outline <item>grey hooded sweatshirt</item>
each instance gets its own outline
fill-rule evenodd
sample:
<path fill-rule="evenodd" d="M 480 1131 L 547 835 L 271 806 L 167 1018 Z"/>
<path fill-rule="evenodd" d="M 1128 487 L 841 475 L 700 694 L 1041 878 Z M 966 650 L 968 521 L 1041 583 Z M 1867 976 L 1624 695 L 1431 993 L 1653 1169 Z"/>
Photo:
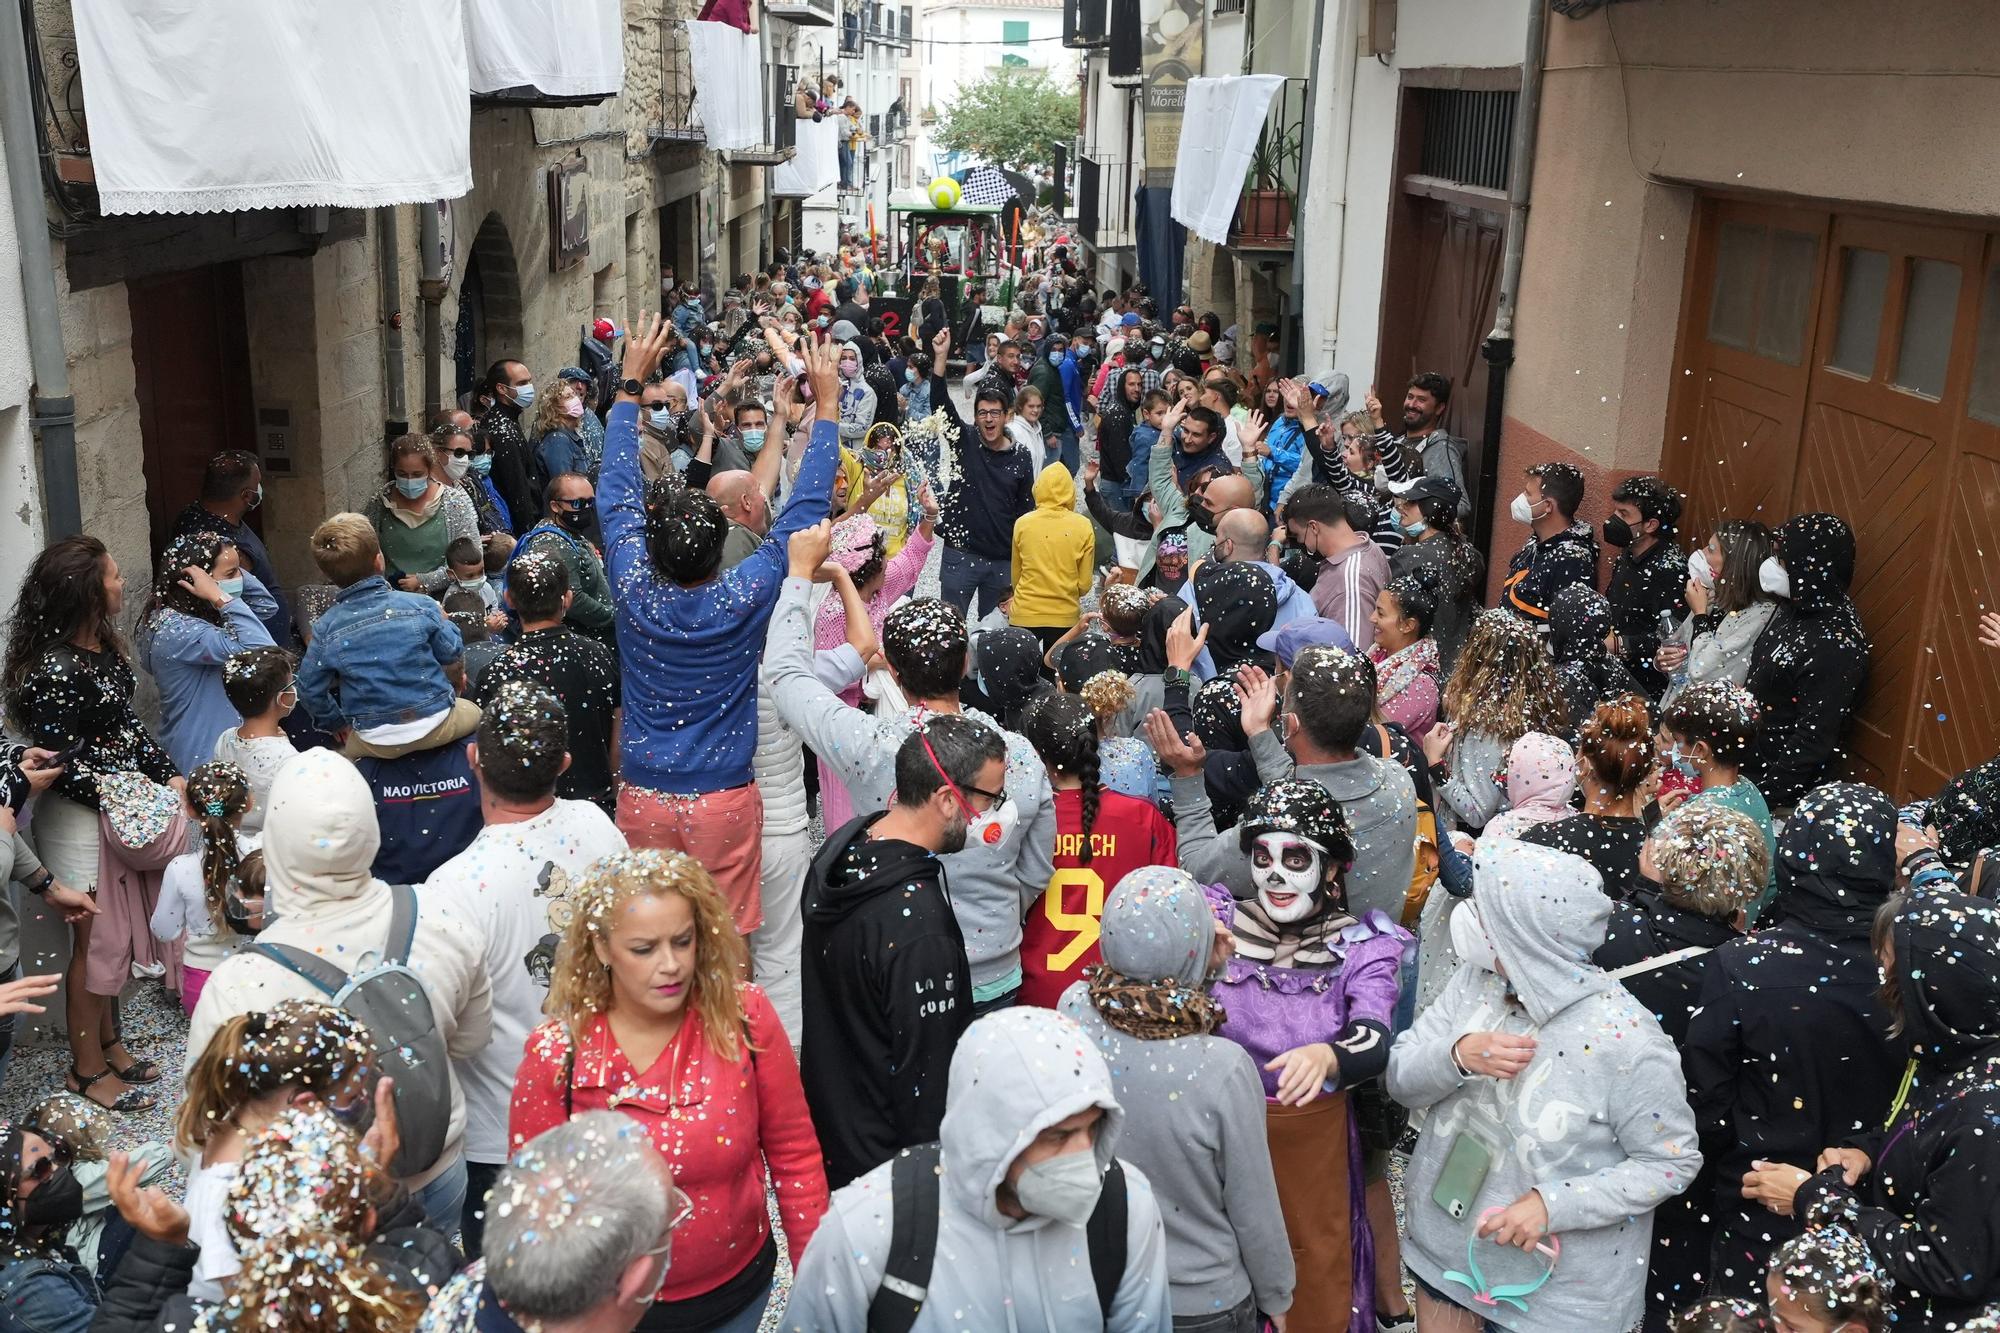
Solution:
<path fill-rule="evenodd" d="M 1678 1054 L 1652 1015 L 1590 959 L 1603 939 L 1611 907 L 1597 872 L 1579 857 L 1510 840 L 1482 840 L 1475 857 L 1474 907 L 1507 980 L 1474 962 L 1462 962 L 1436 1002 L 1394 1043 L 1387 1076 L 1389 1090 L 1403 1105 L 1429 1111 L 1406 1179 L 1407 1219 L 1403 1259 L 1422 1280 L 1504 1328 L 1542 1333 L 1594 1333 L 1637 1326 L 1642 1315 L 1653 1209 L 1690 1186 L 1702 1163 Z M 1526 1314 L 1504 1301 L 1475 1306 L 1468 1286 L 1444 1275 L 1479 1271 L 1492 1286 L 1529 1285 L 1549 1267 L 1547 1258 L 1474 1236 L 1483 1213 L 1514 1203 L 1530 1190 L 1539 1190 L 1561 1253 L 1547 1282 L 1525 1296 Z M 1532 1062 L 1513 1080 L 1460 1076 L 1451 1051 L 1459 1036 L 1481 1030 L 1533 1035 L 1539 1044 Z M 1473 1135 L 1491 1151 L 1490 1167 L 1463 1217 L 1455 1219 L 1432 1197 L 1448 1154 L 1462 1135 Z"/>
<path fill-rule="evenodd" d="M 1007 742 L 1006 792 L 1018 812 L 1018 827 L 996 846 L 970 842 L 964 850 L 940 858 L 947 870 L 953 910 L 959 922 L 971 968 L 975 1000 L 985 1000 L 1019 983 L 1022 923 L 1028 905 L 1044 894 L 1052 875 L 1057 814 L 1047 772 L 1030 743 L 978 710 L 966 709 L 963 715 L 992 727 Z M 857 816 L 885 810 L 895 787 L 895 757 L 900 744 L 918 727 L 922 715 L 916 710 L 871 714 L 848 705 L 815 676 L 810 631 L 810 581 L 787 577 L 767 631 L 763 684 L 783 720 L 845 783 Z"/>
<path fill-rule="evenodd" d="M 1119 1145 L 1121 1158 L 1145 1171 L 1161 1202 L 1175 1317 L 1215 1316 L 1236 1307 L 1253 1290 L 1264 1313 L 1285 1313 L 1291 1306 L 1296 1274 L 1269 1157 L 1263 1088 L 1255 1064 L 1241 1044 L 1215 1035 L 1143 1040 L 1109 1025 L 1090 999 L 1088 982 L 1075 982 L 1060 999 L 1058 1011 L 1081 1024 L 1108 1062 L 1120 1104 L 1128 1109 Z M 1186 872 L 1154 865 L 1133 871 L 1119 881 L 1104 905 L 1100 941 L 1106 965 L 1135 981 L 1168 981 L 1203 991 L 1217 921 L 1202 889 Z"/>
<path fill-rule="evenodd" d="M 1317 782 L 1341 805 L 1354 845 L 1354 860 L 1344 880 L 1350 912 L 1358 919 L 1373 911 L 1383 911 L 1391 921 L 1400 920 L 1415 864 L 1417 810 L 1413 779 L 1400 763 L 1361 753 L 1347 762 L 1298 766 L 1292 776 Z M 1204 777 L 1174 778 L 1173 791 L 1181 866 L 1203 883 L 1224 883 L 1238 899 L 1254 896 L 1247 857 L 1235 835 L 1216 832 Z"/>
<path fill-rule="evenodd" d="M 1120 1144 L 1123 1119 L 1104 1060 L 1078 1025 L 1051 1011 L 1023 1007 L 1000 1011 L 973 1022 L 953 1055 L 940 1143 L 939 1231 L 927 1298 L 913 1333 L 1165 1333 L 1172 1326 L 1164 1231 L 1154 1193 L 1143 1171 L 1126 1159 L 1127 1265 L 1107 1323 L 1095 1292 L 1084 1229 L 1037 1215 L 1016 1221 L 999 1211 L 995 1195 L 1013 1162 L 1043 1130 L 1092 1106 L 1104 1109 L 1094 1144 L 1099 1167 L 1107 1169 Z M 861 1330 L 888 1257 L 893 1227 L 892 1161 L 838 1190 L 799 1266 L 782 1326 L 791 1333 Z"/>

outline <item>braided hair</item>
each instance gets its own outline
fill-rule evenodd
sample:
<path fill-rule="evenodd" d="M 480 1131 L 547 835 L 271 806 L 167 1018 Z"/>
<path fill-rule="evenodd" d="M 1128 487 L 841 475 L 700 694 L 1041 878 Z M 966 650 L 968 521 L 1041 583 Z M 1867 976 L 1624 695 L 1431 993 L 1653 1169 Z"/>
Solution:
<path fill-rule="evenodd" d="M 1088 865 L 1092 858 L 1091 836 L 1101 800 L 1098 719 L 1090 704 L 1078 695 L 1053 693 L 1030 705 L 1022 721 L 1022 731 L 1051 771 L 1077 777 L 1081 782 L 1081 835 L 1078 854 L 1079 864 Z"/>
<path fill-rule="evenodd" d="M 246 772 L 233 762 L 212 760 L 197 767 L 188 778 L 187 799 L 192 806 L 200 829 L 204 900 L 212 923 L 229 923 L 225 908 L 228 887 L 238 878 L 242 861 L 236 831 L 251 801 L 251 789 Z"/>

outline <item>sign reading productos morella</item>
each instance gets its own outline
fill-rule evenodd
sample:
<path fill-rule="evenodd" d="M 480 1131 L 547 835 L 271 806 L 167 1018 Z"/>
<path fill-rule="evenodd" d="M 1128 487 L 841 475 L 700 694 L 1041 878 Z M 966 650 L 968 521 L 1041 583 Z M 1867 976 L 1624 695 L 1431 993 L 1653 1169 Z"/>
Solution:
<path fill-rule="evenodd" d="M 1201 73 L 1204 50 L 1204 18 L 1201 0 L 1143 0 L 1141 48 L 1143 88 L 1143 123 L 1146 153 L 1145 185 L 1172 186 L 1188 81 Z"/>

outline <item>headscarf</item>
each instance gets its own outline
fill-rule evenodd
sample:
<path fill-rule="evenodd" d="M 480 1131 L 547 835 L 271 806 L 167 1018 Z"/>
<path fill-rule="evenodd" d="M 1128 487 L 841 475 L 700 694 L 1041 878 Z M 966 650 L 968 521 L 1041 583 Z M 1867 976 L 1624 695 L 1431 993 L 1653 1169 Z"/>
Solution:
<path fill-rule="evenodd" d="M 1895 834 L 1898 813 L 1886 795 L 1874 788 L 1855 783 L 1831 783 L 1807 793 L 1785 825 L 1778 844 L 1777 920 L 1797 923 L 1831 939 L 1866 942 L 1871 936 L 1874 912 L 1894 890 L 1896 873 Z"/>
<path fill-rule="evenodd" d="M 1184 871 L 1166 866 L 1146 866 L 1131 871 L 1117 882 L 1104 904 L 1100 937 L 1105 962 L 1087 973 L 1090 1000 L 1105 1024 L 1144 1041 L 1213 1034 L 1226 1020 L 1225 1012 L 1205 988 L 1216 920 L 1203 889 Z"/>
<path fill-rule="evenodd" d="M 1017 730 L 1021 711 L 1034 699 L 1051 691 L 1040 675 L 1043 652 L 1041 642 L 1033 632 L 1016 626 L 981 632 L 976 641 L 974 686 L 986 708 L 1011 729 Z"/>
<path fill-rule="evenodd" d="M 1969 868 L 1981 850 L 2000 848 L 2000 756 L 1970 769 L 1952 778 L 1928 805 L 1926 821 L 1938 830 L 1941 853 L 1948 864 L 1961 871 Z"/>
<path fill-rule="evenodd" d="M 1519 838 L 1530 828 L 1571 816 L 1570 798 L 1576 787 L 1576 757 L 1568 742 L 1542 732 L 1528 732 L 1514 742 L 1507 758 L 1505 786 L 1511 807 L 1488 823 L 1482 836 Z"/>

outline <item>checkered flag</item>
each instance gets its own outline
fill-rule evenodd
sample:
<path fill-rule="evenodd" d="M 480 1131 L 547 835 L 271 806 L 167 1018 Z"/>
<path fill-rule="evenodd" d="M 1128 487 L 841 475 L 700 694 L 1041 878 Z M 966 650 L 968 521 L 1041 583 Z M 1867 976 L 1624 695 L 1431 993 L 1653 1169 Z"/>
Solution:
<path fill-rule="evenodd" d="M 1015 196 L 1015 189 L 998 168 L 987 166 L 970 169 L 963 182 L 963 199 L 968 204 L 986 206 L 999 206 Z"/>

